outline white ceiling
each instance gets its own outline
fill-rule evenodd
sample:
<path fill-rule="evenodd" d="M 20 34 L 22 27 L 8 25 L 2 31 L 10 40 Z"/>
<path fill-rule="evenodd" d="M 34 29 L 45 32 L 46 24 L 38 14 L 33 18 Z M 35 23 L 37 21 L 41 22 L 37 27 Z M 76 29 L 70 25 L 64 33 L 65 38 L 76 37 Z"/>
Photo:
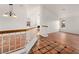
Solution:
<path fill-rule="evenodd" d="M 79 14 L 79 4 L 44 4 L 40 6 L 43 6 L 49 9 L 50 10 L 52 11 L 50 12 L 55 12 L 61 17 L 62 16 L 66 17 L 64 16 L 68 17 L 69 16 L 78 16 Z M 26 13 L 27 8 L 32 9 L 34 8 L 32 7 L 38 7 L 38 5 L 36 4 L 14 4 L 13 7 L 14 5 L 13 9 L 14 7 L 14 12 L 17 14 L 22 13 L 20 14 L 25 13 Z M 7 4 L 0 4 L 0 15 L 1 15 L 6 12 L 9 11 L 9 5 Z"/>
<path fill-rule="evenodd" d="M 47 8 L 53 12 L 56 12 L 59 17 L 63 16 L 64 17 L 77 16 L 79 16 L 79 4 L 45 4 L 47 5 L 42 5 Z"/>

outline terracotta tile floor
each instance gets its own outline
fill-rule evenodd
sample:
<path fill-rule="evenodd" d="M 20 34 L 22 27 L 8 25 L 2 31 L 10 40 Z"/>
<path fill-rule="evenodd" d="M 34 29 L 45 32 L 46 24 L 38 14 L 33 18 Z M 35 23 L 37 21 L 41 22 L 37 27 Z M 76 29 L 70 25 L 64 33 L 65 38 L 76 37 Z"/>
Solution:
<path fill-rule="evenodd" d="M 31 52 L 30 50 L 31 54 L 73 54 L 71 53 L 75 54 L 73 53 L 79 53 L 79 49 L 78 51 L 79 45 L 79 36 L 78 35 L 74 35 L 62 32 L 56 32 L 54 33 L 50 33 L 47 38 L 40 36 L 40 40 L 39 38 L 38 40 L 31 50 Z"/>

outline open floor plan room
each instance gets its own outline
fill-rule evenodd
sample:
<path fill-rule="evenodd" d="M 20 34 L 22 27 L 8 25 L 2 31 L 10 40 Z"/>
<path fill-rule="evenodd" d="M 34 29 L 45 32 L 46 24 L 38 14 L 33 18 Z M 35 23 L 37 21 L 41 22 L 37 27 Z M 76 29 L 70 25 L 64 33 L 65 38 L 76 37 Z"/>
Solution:
<path fill-rule="evenodd" d="M 0 4 L 0 54 L 79 54 L 79 4 Z"/>

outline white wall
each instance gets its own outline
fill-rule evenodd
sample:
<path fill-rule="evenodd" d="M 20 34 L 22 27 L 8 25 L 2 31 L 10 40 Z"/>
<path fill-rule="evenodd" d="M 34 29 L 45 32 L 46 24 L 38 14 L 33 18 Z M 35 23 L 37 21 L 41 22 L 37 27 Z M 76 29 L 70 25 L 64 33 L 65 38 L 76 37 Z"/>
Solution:
<path fill-rule="evenodd" d="M 23 5 L 23 7 L 19 7 L 18 5 L 14 5 L 14 11 L 15 9 L 14 13 L 16 14 L 17 18 L 7 17 L 2 16 L 6 11 L 7 13 L 9 9 L 4 11 L 4 12 L 3 11 L 3 9 L 4 9 L 7 8 L 8 4 L 7 7 L 5 4 L 4 7 L 1 7 L 4 5 L 0 5 L 0 9 L 1 9 L 0 11 L 1 12 L 3 12 L 2 14 L 0 14 L 0 30 L 5 30 L 16 29 L 21 28 L 19 29 L 24 28 L 26 28 L 26 17 L 27 19 L 26 14 L 26 9 Z"/>
<path fill-rule="evenodd" d="M 64 23 L 66 23 L 66 27 L 63 29 L 61 29 L 62 31 L 67 32 L 79 34 L 79 27 L 78 29 L 79 23 L 79 4 L 65 4 L 61 5 L 63 4 L 56 5 L 58 4 L 54 5 L 56 4 L 52 5 L 44 5 L 42 6 L 42 10 L 41 15 L 42 13 L 41 18 L 41 25 L 48 25 L 49 26 L 48 30 L 49 34 L 51 32 L 57 32 L 59 27 L 60 27 L 59 24 L 58 20 L 61 18 L 62 18 L 67 21 Z M 57 24 L 57 22 L 58 22 L 58 23 Z"/>
<path fill-rule="evenodd" d="M 52 33 L 53 32 L 57 32 L 59 29 L 59 23 L 57 19 L 57 16 L 55 12 L 50 12 L 52 11 L 44 6 L 42 6 L 41 13 L 41 20 L 40 18 L 41 22 L 41 26 L 43 25 L 47 25 L 48 26 L 47 31 L 45 28 L 46 31 L 44 32 Z M 41 34 L 42 33 L 45 31 L 41 30 Z M 44 27 L 40 27 L 42 28 Z"/>
<path fill-rule="evenodd" d="M 30 20 L 31 24 L 31 27 L 36 26 L 40 24 L 40 5 L 20 5 L 22 6 L 15 4 L 14 5 L 14 11 L 17 17 L 18 18 L 4 17 L 1 15 L 3 14 L 9 10 L 10 9 L 5 10 L 5 12 L 2 11 L 9 6 L 7 5 L 8 6 L 4 5 L 0 5 L 1 10 L 0 11 L 1 12 L 2 12 L 4 13 L 0 14 L 0 30 L 6 30 L 10 29 L 8 30 L 12 29 L 25 28 L 26 28 L 27 21 Z M 2 6 L 3 6 L 3 7 L 2 8 Z M 28 20 L 28 18 L 29 18 L 29 19 Z"/>
<path fill-rule="evenodd" d="M 5 30 L 16 29 L 21 28 L 19 29 L 24 28 L 26 28 L 25 23 L 25 22 L 24 18 L 20 19 L 11 18 L 1 17 L 0 18 L 0 30 Z"/>
<path fill-rule="evenodd" d="M 28 5 L 27 10 L 27 19 L 28 17 L 27 21 L 29 19 L 31 22 L 31 26 L 35 26 L 40 25 L 40 5 Z"/>
<path fill-rule="evenodd" d="M 63 29 L 61 29 L 62 31 L 72 33 L 79 34 L 79 5 L 63 5 L 63 6 L 65 10 L 63 11 L 63 15 L 66 17 L 64 18 L 66 27 Z M 60 8 L 62 8 L 61 6 Z M 61 14 L 61 13 L 60 12 L 60 14 Z M 62 15 L 62 17 L 63 17 L 63 16 Z"/>
<path fill-rule="evenodd" d="M 66 27 L 63 29 L 62 30 L 62 31 L 67 32 L 78 34 L 79 34 L 79 26 L 78 28 L 79 24 L 79 16 L 72 16 L 68 18 L 67 19 L 65 23 Z"/>

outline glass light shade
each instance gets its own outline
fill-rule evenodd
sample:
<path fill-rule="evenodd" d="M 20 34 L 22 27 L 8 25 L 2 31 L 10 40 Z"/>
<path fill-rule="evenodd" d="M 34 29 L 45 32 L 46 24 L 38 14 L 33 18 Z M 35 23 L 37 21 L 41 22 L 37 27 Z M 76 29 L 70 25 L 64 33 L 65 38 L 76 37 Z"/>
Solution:
<path fill-rule="evenodd" d="M 3 16 L 7 17 L 11 17 L 16 18 L 18 16 L 14 15 L 11 15 L 11 16 L 8 14 L 3 14 Z"/>
<path fill-rule="evenodd" d="M 14 15 L 12 16 L 15 18 L 18 16 Z"/>
<path fill-rule="evenodd" d="M 7 14 L 3 14 L 3 16 L 8 17 L 8 15 Z"/>

